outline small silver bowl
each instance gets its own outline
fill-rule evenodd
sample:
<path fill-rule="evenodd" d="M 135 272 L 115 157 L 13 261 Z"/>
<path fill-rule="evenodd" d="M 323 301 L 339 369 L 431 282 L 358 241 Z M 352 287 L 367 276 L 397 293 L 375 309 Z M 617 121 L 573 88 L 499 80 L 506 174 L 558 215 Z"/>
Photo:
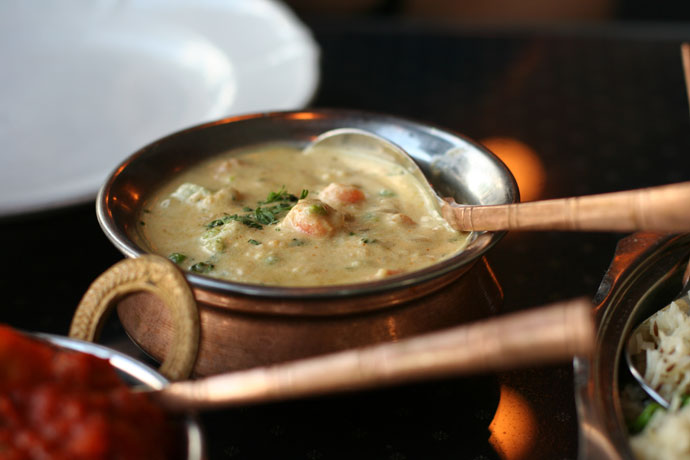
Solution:
<path fill-rule="evenodd" d="M 595 351 L 591 359 L 577 357 L 574 362 L 576 400 L 580 431 L 579 459 L 633 459 L 621 403 L 622 389 L 626 382 L 635 383 L 625 363 L 623 352 L 629 336 L 634 328 L 653 313 L 670 303 L 680 291 L 682 275 L 685 269 L 690 248 L 690 235 L 664 235 L 652 233 L 636 233 L 620 241 L 611 264 L 602 281 L 596 296 L 597 342 Z"/>
<path fill-rule="evenodd" d="M 315 355 L 404 337 L 480 318 L 495 312 L 502 299 L 501 290 L 482 256 L 503 236 L 503 232 L 474 234 L 467 250 L 424 269 L 388 279 L 347 285 L 315 287 L 283 287 L 225 281 L 194 273 L 185 273 L 200 308 L 202 336 L 195 374 L 205 375 Z M 479 144 L 461 135 L 424 124 L 391 116 L 344 110 L 311 110 L 251 115 L 221 120 L 178 132 L 154 142 L 132 155 L 114 171 L 100 190 L 97 201 L 98 220 L 108 238 L 127 257 L 136 257 L 151 252 L 140 232 L 139 215 L 151 196 L 175 174 L 204 160 L 227 151 L 279 142 L 303 148 L 320 134 L 335 128 L 351 127 L 369 131 L 393 141 L 412 155 L 440 194 L 469 204 L 504 204 L 518 201 L 518 190 L 512 174 L 499 159 Z M 172 330 L 165 308 L 151 294 L 141 293 L 126 298 L 118 305 L 118 314 L 125 328 L 134 341 L 159 361 L 170 345 Z"/>
<path fill-rule="evenodd" d="M 167 379 L 157 372 L 139 361 L 127 355 L 101 345 L 56 335 L 41 333 L 32 333 L 28 335 L 48 343 L 55 347 L 89 354 L 108 361 L 124 382 L 133 387 L 139 387 L 156 390 L 161 389 L 169 383 Z M 183 418 L 185 438 L 185 452 L 180 454 L 180 459 L 193 460 L 202 460 L 206 458 L 202 431 L 199 424 L 193 416 L 188 415 Z"/>

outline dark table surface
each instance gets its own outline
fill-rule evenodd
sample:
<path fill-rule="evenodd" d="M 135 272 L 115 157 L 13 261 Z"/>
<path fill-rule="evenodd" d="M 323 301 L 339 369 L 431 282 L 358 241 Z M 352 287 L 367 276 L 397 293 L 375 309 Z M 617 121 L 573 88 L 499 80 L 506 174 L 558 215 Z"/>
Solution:
<path fill-rule="evenodd" d="M 612 191 L 690 180 L 690 126 L 678 44 L 690 35 L 690 26 L 608 26 L 554 30 L 483 30 L 385 20 L 353 21 L 306 17 L 322 50 L 322 78 L 312 106 L 371 110 L 427 121 L 483 141 L 496 137 L 519 142 L 534 152 L 544 175 L 525 178 L 536 193 L 529 198 L 551 198 Z M 384 459 L 388 460 L 529 458 L 572 459 L 577 457 L 577 420 L 574 402 L 571 364 L 564 364 L 461 379 L 444 380 L 380 390 L 207 413 L 201 416 L 211 459 Z M 66 334 L 73 311 L 91 281 L 121 257 L 98 228 L 92 203 L 0 221 L 4 266 L 0 282 L 4 295 L 0 321 L 24 329 Z M 508 234 L 487 257 L 505 294 L 504 313 L 577 296 L 593 297 L 622 234 L 545 232 Z M 111 345 L 128 350 L 127 339 L 112 325 Z"/>

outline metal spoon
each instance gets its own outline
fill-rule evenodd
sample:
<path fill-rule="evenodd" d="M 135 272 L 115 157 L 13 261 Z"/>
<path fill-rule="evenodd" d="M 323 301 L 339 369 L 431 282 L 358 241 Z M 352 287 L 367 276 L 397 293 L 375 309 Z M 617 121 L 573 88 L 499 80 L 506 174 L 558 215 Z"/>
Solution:
<path fill-rule="evenodd" d="M 305 153 L 312 153 L 321 148 L 338 148 L 377 156 L 400 165 L 416 177 L 427 192 L 429 205 L 440 211 L 445 219 L 458 231 L 546 230 L 607 231 L 623 232 L 638 231 L 681 232 L 690 231 L 690 215 L 685 208 L 690 199 L 690 182 L 613 193 L 502 205 L 486 205 L 478 206 L 457 204 L 451 199 L 443 199 L 437 194 L 413 159 L 399 146 L 377 135 L 363 130 L 351 128 L 342 128 L 325 132 L 319 136 L 305 149 Z"/>
<path fill-rule="evenodd" d="M 654 329 L 654 322 L 658 316 L 662 314 L 670 308 L 671 304 L 669 304 L 646 319 L 632 331 L 627 341 L 625 349 L 625 358 L 630 371 L 633 376 L 648 395 L 663 407 L 668 409 L 671 402 L 667 400 L 653 388 L 650 386 L 644 378 L 646 367 L 646 354 L 644 350 L 638 349 L 638 344 L 635 338 L 641 334 L 650 337 L 655 334 Z M 687 314 L 690 314 L 690 261 L 683 275 L 683 285 L 680 292 L 673 301 L 677 304 L 680 309 Z"/>
<path fill-rule="evenodd" d="M 425 193 L 424 197 L 433 208 L 440 212 L 442 208 L 446 203 L 435 191 L 420 168 L 410 155 L 396 144 L 371 132 L 354 128 L 338 128 L 323 133 L 313 140 L 304 150 L 304 154 L 312 154 L 322 148 L 368 156 L 376 157 L 401 166 L 417 180 Z"/>
<path fill-rule="evenodd" d="M 591 303 L 586 299 L 576 299 L 544 307 L 503 316 L 468 325 L 464 325 L 407 339 L 280 364 L 213 376 L 200 379 L 173 383 L 162 389 L 151 392 L 151 397 L 170 410 L 181 410 L 225 407 L 251 403 L 274 401 L 341 391 L 378 387 L 391 384 L 454 375 L 462 375 L 535 365 L 569 359 L 576 355 L 588 355 L 594 349 L 595 337 Z"/>

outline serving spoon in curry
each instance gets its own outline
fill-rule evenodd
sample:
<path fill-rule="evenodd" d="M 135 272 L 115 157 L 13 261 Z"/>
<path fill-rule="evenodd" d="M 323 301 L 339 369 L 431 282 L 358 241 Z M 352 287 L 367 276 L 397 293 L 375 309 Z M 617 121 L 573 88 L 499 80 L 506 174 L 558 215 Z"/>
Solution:
<path fill-rule="evenodd" d="M 443 198 L 439 196 L 411 156 L 396 144 L 371 132 L 354 128 L 341 128 L 324 132 L 305 148 L 305 153 L 313 154 L 322 148 L 345 149 L 375 156 L 400 165 L 416 178 L 426 190 L 430 202 L 456 230 L 463 231 L 548 230 L 629 232 L 637 231 L 682 232 L 690 231 L 690 214 L 687 210 L 687 205 L 690 201 L 690 181 L 662 186 L 603 194 L 502 205 L 470 205 L 458 204 L 451 198 Z"/>

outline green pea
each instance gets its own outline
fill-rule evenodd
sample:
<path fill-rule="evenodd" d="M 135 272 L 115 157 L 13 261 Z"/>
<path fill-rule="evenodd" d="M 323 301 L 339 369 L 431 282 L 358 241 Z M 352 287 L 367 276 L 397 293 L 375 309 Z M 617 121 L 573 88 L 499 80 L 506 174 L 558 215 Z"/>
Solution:
<path fill-rule="evenodd" d="M 191 271 L 197 273 L 207 273 L 213 270 L 214 269 L 214 265 L 209 263 L 203 262 L 199 262 L 199 263 L 192 265 L 190 268 Z"/>
<path fill-rule="evenodd" d="M 171 253 L 168 257 L 168 259 L 172 261 L 173 263 L 178 264 L 182 263 L 183 261 L 187 259 L 187 256 L 183 254 L 174 252 L 176 253 Z"/>
<path fill-rule="evenodd" d="M 321 215 L 325 215 L 327 214 L 327 210 L 322 206 L 317 204 L 313 204 L 308 208 L 308 212 L 312 214 Z"/>

